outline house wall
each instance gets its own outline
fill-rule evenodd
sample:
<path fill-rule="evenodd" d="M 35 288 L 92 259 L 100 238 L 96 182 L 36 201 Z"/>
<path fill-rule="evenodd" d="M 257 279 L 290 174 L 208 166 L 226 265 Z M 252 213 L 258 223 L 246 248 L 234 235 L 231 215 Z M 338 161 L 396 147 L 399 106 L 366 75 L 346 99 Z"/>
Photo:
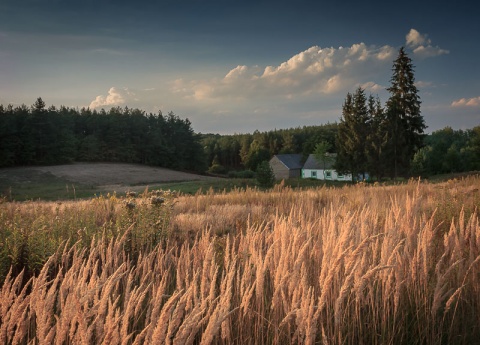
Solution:
<path fill-rule="evenodd" d="M 335 171 L 337 170 L 325 170 L 325 175 L 323 169 L 302 169 L 302 177 L 305 178 L 315 178 L 320 180 L 351 181 L 352 181 L 352 175 L 350 174 L 342 175 L 338 176 L 340 175 Z M 326 176 L 329 171 L 330 173 L 330 177 Z"/>
<path fill-rule="evenodd" d="M 286 179 L 290 178 L 290 172 L 288 168 L 276 157 L 273 157 L 269 162 L 272 169 L 277 180 Z"/>
<path fill-rule="evenodd" d="M 289 177 L 292 178 L 296 178 L 301 176 L 301 169 L 290 169 L 289 173 Z"/>

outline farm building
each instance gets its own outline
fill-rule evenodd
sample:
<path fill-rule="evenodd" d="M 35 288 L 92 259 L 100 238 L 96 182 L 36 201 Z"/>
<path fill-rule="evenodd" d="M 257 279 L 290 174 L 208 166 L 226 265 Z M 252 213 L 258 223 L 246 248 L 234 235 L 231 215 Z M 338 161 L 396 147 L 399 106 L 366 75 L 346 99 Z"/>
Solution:
<path fill-rule="evenodd" d="M 301 176 L 302 164 L 302 154 L 278 154 L 271 158 L 269 162 L 272 169 L 277 180 L 284 179 L 299 177 Z"/>
<path fill-rule="evenodd" d="M 310 154 L 305 163 L 302 169 L 302 178 L 313 178 L 321 180 L 349 181 L 352 181 L 352 174 L 339 174 L 333 167 L 335 160 L 336 155 L 334 154 L 328 155 L 322 163 L 318 161 L 313 154 Z"/>

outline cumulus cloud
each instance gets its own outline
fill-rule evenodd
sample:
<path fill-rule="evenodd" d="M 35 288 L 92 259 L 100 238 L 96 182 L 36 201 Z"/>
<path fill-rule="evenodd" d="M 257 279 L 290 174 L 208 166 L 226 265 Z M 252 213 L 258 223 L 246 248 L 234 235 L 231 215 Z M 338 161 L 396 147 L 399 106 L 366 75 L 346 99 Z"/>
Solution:
<path fill-rule="evenodd" d="M 407 46 L 417 47 L 425 44 L 430 45 L 431 41 L 426 34 L 422 35 L 417 30 L 412 28 L 406 36 L 406 42 Z"/>
<path fill-rule="evenodd" d="M 422 34 L 415 29 L 412 28 L 406 36 L 406 45 L 412 49 L 415 56 L 422 58 L 434 57 L 440 55 L 449 54 L 449 50 L 442 49 L 437 46 L 432 46 L 432 43 L 427 34 Z"/>
<path fill-rule="evenodd" d="M 124 87 L 125 88 L 111 87 L 108 91 L 107 95 L 99 95 L 90 103 L 89 108 L 93 109 L 104 108 L 119 106 L 124 106 L 135 107 L 146 102 L 151 103 L 152 99 L 154 95 L 155 88 L 151 88 L 140 90 L 135 90 Z"/>
<path fill-rule="evenodd" d="M 386 89 L 385 87 L 376 83 L 372 81 L 369 81 L 369 82 L 361 84 L 360 87 L 363 89 L 372 93 L 377 93 L 381 91 Z"/>
<path fill-rule="evenodd" d="M 480 95 L 479 97 L 469 98 L 462 98 L 458 100 L 452 102 L 451 105 L 453 107 L 480 107 Z"/>
<path fill-rule="evenodd" d="M 371 75 L 375 75 L 394 59 L 396 49 L 390 46 L 375 47 L 360 43 L 346 48 L 322 48 L 318 46 L 313 46 L 295 55 L 286 61 L 276 66 L 268 66 L 264 67 L 239 65 L 227 72 L 223 78 L 204 81 L 191 81 L 177 80 L 171 89 L 176 93 L 181 93 L 184 97 L 194 99 L 198 101 L 208 101 L 227 98 L 233 100 L 251 99 L 261 97 L 280 97 L 285 99 L 322 94 L 329 95 L 349 89 L 354 85 L 359 85 L 358 81 L 366 78 Z"/>
<path fill-rule="evenodd" d="M 107 96 L 101 95 L 98 96 L 91 102 L 89 107 L 92 109 L 98 108 L 105 107 L 119 106 L 125 104 L 127 100 L 136 95 L 127 89 L 129 88 L 121 88 L 111 87 L 108 92 Z"/>

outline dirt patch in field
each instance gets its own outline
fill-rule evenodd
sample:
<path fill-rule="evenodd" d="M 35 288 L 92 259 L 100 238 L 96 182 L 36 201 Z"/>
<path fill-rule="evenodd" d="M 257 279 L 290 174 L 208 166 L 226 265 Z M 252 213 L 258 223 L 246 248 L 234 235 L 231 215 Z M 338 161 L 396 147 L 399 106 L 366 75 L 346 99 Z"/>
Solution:
<path fill-rule="evenodd" d="M 114 163 L 76 163 L 68 165 L 47 166 L 20 168 L 12 168 L 15 169 L 38 171 L 46 173 L 50 173 L 58 177 L 74 182 L 86 185 L 101 186 L 109 186 L 113 185 L 120 186 L 146 185 L 156 183 L 180 181 L 205 180 L 212 180 L 216 178 L 176 171 L 169 169 L 132 164 Z"/>

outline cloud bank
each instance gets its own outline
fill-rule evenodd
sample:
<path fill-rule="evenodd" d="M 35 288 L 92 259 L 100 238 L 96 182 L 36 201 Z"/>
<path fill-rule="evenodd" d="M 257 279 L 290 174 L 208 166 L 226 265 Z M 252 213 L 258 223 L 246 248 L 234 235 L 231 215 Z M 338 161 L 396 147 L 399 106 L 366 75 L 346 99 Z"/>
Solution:
<path fill-rule="evenodd" d="M 388 45 L 379 47 L 359 43 L 346 48 L 322 48 L 318 46 L 313 46 L 295 55 L 286 61 L 276 66 L 268 66 L 264 67 L 240 65 L 228 71 L 222 79 L 214 79 L 203 81 L 189 81 L 177 80 L 173 88 L 174 92 L 188 99 L 199 101 L 212 101 L 222 99 L 239 100 L 265 98 L 279 98 L 289 99 L 322 95 L 330 95 L 350 89 L 354 85 L 367 84 L 372 87 L 377 84 L 366 78 L 376 76 L 378 69 L 390 64 L 394 57 L 396 49 Z"/>
<path fill-rule="evenodd" d="M 112 87 L 106 95 L 99 95 L 90 104 L 91 108 L 119 106 L 139 107 L 147 111 L 152 108 L 159 109 L 162 105 L 156 103 L 160 97 L 168 102 L 168 106 L 193 118 L 197 117 L 205 123 L 212 121 L 217 125 L 223 121 L 223 127 L 235 127 L 234 121 L 238 121 L 238 128 L 250 122 L 249 127 L 257 127 L 262 120 L 266 127 L 272 127 L 272 121 L 296 125 L 308 123 L 316 123 L 321 116 L 323 121 L 336 120 L 346 93 L 353 92 L 358 86 L 373 94 L 384 92 L 390 76 L 392 64 L 397 55 L 398 47 L 387 45 L 368 45 L 364 43 L 357 43 L 347 47 L 327 47 L 313 46 L 292 56 L 281 63 L 261 66 L 255 65 L 239 65 L 221 73 L 222 77 L 195 80 L 191 79 L 179 79 L 166 83 L 156 85 L 156 90 L 140 90 Z M 418 58 L 429 58 L 449 53 L 448 51 L 434 46 L 427 35 L 412 29 L 406 36 L 406 47 Z M 418 82 L 419 85 L 432 86 L 430 82 Z"/>
<path fill-rule="evenodd" d="M 452 102 L 451 105 L 453 107 L 480 107 L 480 95 L 479 97 L 469 98 L 462 98 L 458 100 Z"/>
<path fill-rule="evenodd" d="M 398 49 L 389 45 L 379 46 L 358 43 L 349 47 L 327 48 L 313 46 L 295 55 L 278 65 L 266 67 L 239 65 L 227 72 L 223 78 L 199 81 L 192 81 L 176 80 L 172 91 L 186 99 L 204 102 L 213 102 L 222 100 L 235 101 L 262 99 L 304 99 L 310 97 L 327 96 L 337 94 L 343 94 L 348 90 L 360 86 L 374 93 L 378 92 L 385 88 L 373 80 L 384 73 L 392 63 Z M 406 36 L 406 44 L 413 52 L 415 56 L 422 59 L 446 54 L 450 52 L 433 45 L 427 34 L 423 34 L 412 28 Z"/>

